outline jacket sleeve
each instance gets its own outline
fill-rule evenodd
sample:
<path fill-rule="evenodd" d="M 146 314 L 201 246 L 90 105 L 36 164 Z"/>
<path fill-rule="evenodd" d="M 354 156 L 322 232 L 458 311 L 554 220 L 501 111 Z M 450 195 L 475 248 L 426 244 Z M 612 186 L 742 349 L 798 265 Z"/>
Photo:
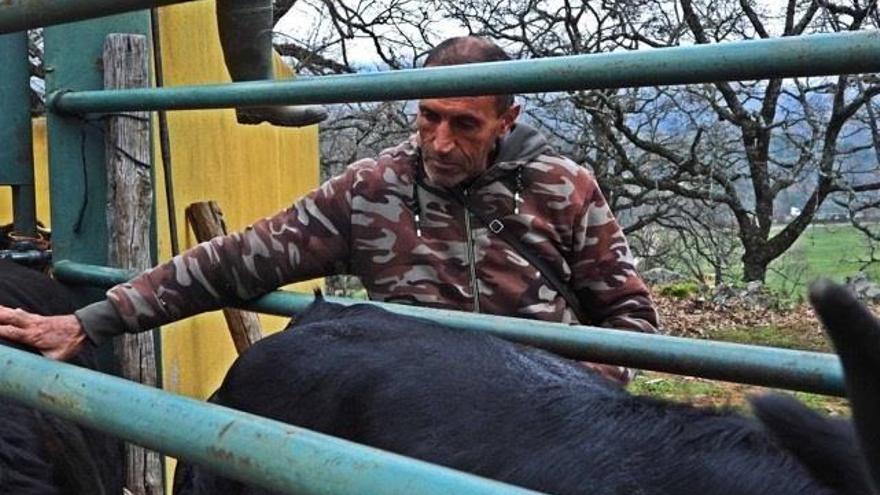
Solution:
<path fill-rule="evenodd" d="M 585 170 L 577 178 L 577 190 L 584 192 L 584 206 L 576 219 L 573 232 L 572 260 L 573 282 L 574 288 L 587 314 L 592 315 L 592 323 L 601 327 L 623 329 L 651 333 L 657 332 L 659 326 L 657 312 L 650 298 L 649 291 L 637 272 L 634 259 L 622 230 L 613 215 L 593 175 Z"/>
<path fill-rule="evenodd" d="M 274 216 L 257 221 L 240 232 L 212 239 L 184 252 L 125 283 L 111 288 L 106 294 L 123 328 L 105 328 L 114 322 L 106 305 L 77 314 L 87 334 L 94 339 L 125 332 L 138 332 L 203 312 L 218 309 L 232 301 L 252 299 L 286 284 L 336 273 L 345 269 L 349 249 L 351 204 L 349 199 L 356 169 L 350 167 L 345 173 L 329 181 Z"/>

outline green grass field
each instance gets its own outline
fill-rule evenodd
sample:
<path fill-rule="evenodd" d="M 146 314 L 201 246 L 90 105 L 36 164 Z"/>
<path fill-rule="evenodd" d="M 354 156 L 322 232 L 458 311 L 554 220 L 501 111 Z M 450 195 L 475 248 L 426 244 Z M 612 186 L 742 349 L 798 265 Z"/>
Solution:
<path fill-rule="evenodd" d="M 767 278 L 767 285 L 771 290 L 796 295 L 803 295 L 809 283 L 819 277 L 829 277 L 841 283 L 848 276 L 855 275 L 870 256 L 869 245 L 864 236 L 850 225 L 839 224 L 835 225 L 811 225 L 790 250 L 770 265 Z M 880 281 L 880 264 L 873 264 L 865 269 L 871 280 Z"/>

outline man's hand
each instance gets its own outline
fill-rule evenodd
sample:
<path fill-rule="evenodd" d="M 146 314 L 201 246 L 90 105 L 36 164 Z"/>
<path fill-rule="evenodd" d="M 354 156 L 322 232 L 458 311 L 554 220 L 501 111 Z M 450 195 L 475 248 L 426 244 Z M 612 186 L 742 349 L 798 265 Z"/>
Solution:
<path fill-rule="evenodd" d="M 29 313 L 23 310 L 0 306 L 0 337 L 8 340 L 35 348 L 48 358 L 59 360 L 67 360 L 77 354 L 87 339 L 77 318 L 73 315 L 45 316 Z"/>

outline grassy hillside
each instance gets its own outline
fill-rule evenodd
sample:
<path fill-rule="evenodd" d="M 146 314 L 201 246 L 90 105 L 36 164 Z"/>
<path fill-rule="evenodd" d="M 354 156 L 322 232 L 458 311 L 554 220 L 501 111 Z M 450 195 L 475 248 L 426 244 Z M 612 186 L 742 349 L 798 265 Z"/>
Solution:
<path fill-rule="evenodd" d="M 870 257 L 869 246 L 863 235 L 851 226 L 842 224 L 830 225 L 812 225 L 787 253 L 770 265 L 767 280 L 767 284 L 771 289 L 796 295 L 802 295 L 810 281 L 820 277 L 829 277 L 841 283 L 847 276 L 855 275 Z M 880 281 L 880 265 L 874 264 L 865 269 L 871 280 Z"/>

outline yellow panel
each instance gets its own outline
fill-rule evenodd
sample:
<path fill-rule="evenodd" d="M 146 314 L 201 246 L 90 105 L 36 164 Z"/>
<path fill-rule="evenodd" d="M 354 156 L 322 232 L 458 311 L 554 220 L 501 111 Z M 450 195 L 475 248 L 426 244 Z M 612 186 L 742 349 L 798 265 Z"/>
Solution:
<path fill-rule="evenodd" d="M 37 219 L 48 227 L 50 223 L 48 169 L 46 130 L 46 122 L 44 118 L 40 118 L 32 120 L 34 166 L 35 170 L 34 179 L 35 183 Z M 12 208 L 11 189 L 7 187 L 0 187 L 0 224 L 6 224 L 12 222 Z"/>
<path fill-rule="evenodd" d="M 273 214 L 318 184 L 318 142 L 317 125 L 304 129 L 288 129 L 269 126 L 243 126 L 236 123 L 233 110 L 172 112 L 168 114 L 178 237 L 182 250 L 194 246 L 196 242 L 185 220 L 184 208 L 192 202 L 214 200 L 221 206 L 229 230 L 239 230 L 254 220 Z M 234 348 L 221 312 L 214 312 L 163 327 L 162 340 L 163 383 L 165 389 L 197 398 L 206 398 L 215 390 L 235 356 Z M 229 81 L 218 42 L 214 1 L 202 1 L 160 8 L 161 47 L 166 86 L 223 82 Z M 158 228 L 160 259 L 165 260 L 171 256 L 167 202 L 164 189 L 162 167 L 157 167 L 156 179 Z M 284 327 L 288 319 L 261 315 L 264 332 L 271 333 Z M 292 76 L 289 70 L 276 59 L 276 68 L 280 76 Z M 318 282 L 298 284 L 297 290 L 310 290 Z M 161 157 L 156 139 L 156 160 Z M 169 460 L 169 479 L 172 472 L 173 460 Z"/>
<path fill-rule="evenodd" d="M 277 128 L 265 124 L 258 126 L 241 126 L 235 121 L 234 110 L 222 110 L 170 112 L 168 116 L 178 234 L 182 250 L 197 244 L 185 222 L 184 208 L 195 201 L 217 200 L 223 212 L 229 229 L 238 231 L 254 220 L 272 214 L 288 205 L 318 183 L 318 154 L 317 125 L 304 129 Z M 160 9 L 161 47 L 166 86 L 223 82 L 229 81 L 219 45 L 213 1 L 174 5 Z M 234 356 L 234 350 L 220 313 L 195 318 L 169 326 L 163 332 L 163 361 L 165 388 L 199 398 L 207 397 L 218 384 Z M 159 248 L 162 260 L 170 257 L 169 229 L 167 219 L 167 204 L 163 187 L 158 187 Z M 287 322 L 282 318 L 264 317 L 265 329 L 279 330 Z M 289 69 L 277 62 L 279 73 L 291 76 Z M 157 185 L 163 182 L 162 169 L 157 167 Z M 304 290 L 316 284 L 309 283 Z"/>

